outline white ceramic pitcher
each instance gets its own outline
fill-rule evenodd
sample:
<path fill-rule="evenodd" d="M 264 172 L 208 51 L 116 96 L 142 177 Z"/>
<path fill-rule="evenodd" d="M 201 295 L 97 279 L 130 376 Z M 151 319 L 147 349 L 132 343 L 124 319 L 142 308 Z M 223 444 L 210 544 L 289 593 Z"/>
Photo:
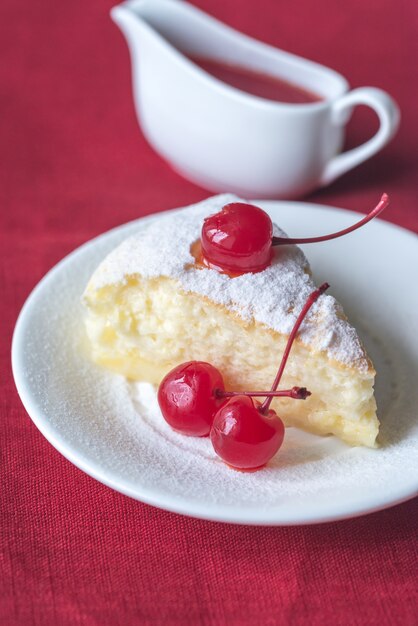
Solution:
<path fill-rule="evenodd" d="M 185 2 L 174 0 L 130 0 L 112 9 L 111 15 L 126 37 L 131 52 L 135 104 L 139 122 L 148 141 L 162 157 L 187 178 L 214 192 L 231 191 L 248 197 L 289 198 L 300 196 L 329 183 L 375 154 L 391 139 L 397 129 L 400 115 L 397 105 L 387 93 L 377 88 L 363 87 L 351 91 L 345 78 L 333 70 L 259 42 L 232 29 Z M 206 72 L 190 60 L 189 56 L 204 57 L 278 77 L 320 95 L 324 100 L 303 104 L 290 104 L 272 101 L 248 94 L 224 83 Z M 341 154 L 347 122 L 354 107 L 360 104 L 370 106 L 379 116 L 380 126 L 376 134 L 364 144 Z"/>

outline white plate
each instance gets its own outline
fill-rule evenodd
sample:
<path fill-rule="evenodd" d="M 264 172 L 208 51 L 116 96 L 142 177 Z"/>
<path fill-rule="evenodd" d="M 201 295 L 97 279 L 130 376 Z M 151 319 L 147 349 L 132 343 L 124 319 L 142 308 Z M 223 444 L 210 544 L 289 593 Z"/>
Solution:
<path fill-rule="evenodd" d="M 380 449 L 349 448 L 332 437 L 316 437 L 294 429 L 288 429 L 283 447 L 270 467 L 252 474 L 234 472 L 216 460 L 207 439 L 186 438 L 171 432 L 162 419 L 150 422 L 149 411 L 154 401 L 152 394 L 136 397 L 137 389 L 118 376 L 112 375 L 90 364 L 83 345 L 81 294 L 89 277 L 102 258 L 125 237 L 139 230 L 150 220 L 159 219 L 158 215 L 137 220 L 104 234 L 73 252 L 48 273 L 28 298 L 17 323 L 13 341 L 12 356 L 14 376 L 21 399 L 33 421 L 48 440 L 66 457 L 85 472 L 109 486 L 136 499 L 168 510 L 207 519 L 238 523 L 279 525 L 312 523 L 346 518 L 382 509 L 413 497 L 418 491 L 418 431 L 417 418 L 418 396 L 418 291 L 417 287 L 418 239 L 409 232 L 376 219 L 360 231 L 339 240 L 305 247 L 317 282 L 330 281 L 331 291 L 343 304 L 348 315 L 359 330 L 378 372 L 376 391 L 381 425 Z M 311 204 L 286 202 L 259 202 L 291 236 L 321 234 L 338 230 L 358 220 L 358 214 Z"/>

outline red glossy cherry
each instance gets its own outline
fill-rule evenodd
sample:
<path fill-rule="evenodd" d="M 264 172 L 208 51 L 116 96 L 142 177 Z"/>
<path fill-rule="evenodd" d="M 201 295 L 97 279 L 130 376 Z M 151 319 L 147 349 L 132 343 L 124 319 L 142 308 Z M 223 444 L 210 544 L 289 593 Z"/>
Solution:
<path fill-rule="evenodd" d="M 215 412 L 225 400 L 214 392 L 218 389 L 221 394 L 225 389 L 223 379 L 219 371 L 209 363 L 198 361 L 191 361 L 177 366 L 166 375 L 159 386 L 158 395 L 158 402 L 164 418 L 172 428 L 186 435 L 199 436 L 205 436 L 209 434 Z"/>
<path fill-rule="evenodd" d="M 267 414 L 261 413 L 251 397 L 245 396 L 235 396 L 226 402 L 216 413 L 210 433 L 211 440 L 216 453 L 221 457 L 224 462 L 235 468 L 243 470 L 255 470 L 262 467 L 276 454 L 283 442 L 285 429 L 282 421 L 273 410 L 268 410 Z"/>
<path fill-rule="evenodd" d="M 261 271 L 270 264 L 272 252 L 271 246 L 272 238 L 272 222 L 267 213 L 260 208 L 249 204 L 236 202 L 225 205 L 221 211 L 205 219 L 202 229 L 201 239 L 202 255 L 208 265 L 236 274 Z"/>
<path fill-rule="evenodd" d="M 272 256 L 272 248 L 276 246 L 294 244 L 304 244 L 322 242 L 343 236 L 361 227 L 381 213 L 389 205 L 389 198 L 387 194 L 383 194 L 377 206 L 358 222 L 351 226 L 340 231 L 323 236 L 303 238 L 292 238 L 272 236 L 273 226 L 270 218 L 266 212 L 254 205 L 243 203 L 231 203 L 224 206 L 221 211 L 205 219 L 202 229 L 201 238 L 201 249 L 204 262 L 209 266 L 234 275 L 250 272 L 258 272 L 263 270 L 270 264 Z"/>

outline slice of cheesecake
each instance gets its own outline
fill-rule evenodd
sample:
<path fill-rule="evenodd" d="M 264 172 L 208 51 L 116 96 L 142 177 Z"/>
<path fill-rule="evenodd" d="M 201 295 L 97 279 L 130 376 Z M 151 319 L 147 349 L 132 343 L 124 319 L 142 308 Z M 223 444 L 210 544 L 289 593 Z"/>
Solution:
<path fill-rule="evenodd" d="M 204 217 L 220 210 L 225 203 L 239 200 L 229 194 L 212 197 L 198 204 L 157 217 L 109 254 L 93 274 L 83 296 L 86 307 L 85 323 L 94 361 L 128 378 L 158 384 L 166 373 L 176 365 L 189 360 L 207 361 L 220 369 L 229 390 L 266 390 L 271 387 L 290 331 L 308 295 L 315 289 L 307 259 L 297 245 L 275 247 L 272 264 L 261 272 L 245 274 L 234 278 L 199 265 L 192 253 L 199 238 Z M 318 434 L 334 434 L 349 444 L 374 446 L 379 427 L 373 390 L 375 371 L 355 330 L 348 322 L 340 305 L 332 296 L 322 295 L 303 322 L 289 359 L 280 387 L 305 386 L 313 393 L 305 402 L 277 397 L 272 406 L 288 425 L 294 425 Z M 276 227 L 276 234 L 285 235 Z"/>

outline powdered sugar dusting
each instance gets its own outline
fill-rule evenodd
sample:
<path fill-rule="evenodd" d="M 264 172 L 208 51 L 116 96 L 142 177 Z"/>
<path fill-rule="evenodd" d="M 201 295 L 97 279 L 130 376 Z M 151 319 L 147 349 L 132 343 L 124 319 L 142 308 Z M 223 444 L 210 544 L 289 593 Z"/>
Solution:
<path fill-rule="evenodd" d="M 254 274 L 250 273 L 233 278 L 213 270 L 196 268 L 190 250 L 192 244 L 199 238 L 204 217 L 218 211 L 228 202 L 241 200 L 232 194 L 222 194 L 186 208 L 166 214 L 145 226 L 138 234 L 127 239 L 106 258 L 95 272 L 89 284 L 89 289 L 97 289 L 106 285 L 125 282 L 130 275 L 140 275 L 146 278 L 165 276 L 176 279 L 184 291 L 198 293 L 236 313 L 244 320 L 261 322 L 272 329 L 285 334 L 289 333 L 306 299 L 315 287 L 309 273 L 308 261 L 300 249 L 293 245 L 275 247 L 272 264 L 263 271 Z M 344 318 L 341 307 L 331 295 L 323 295 L 313 307 L 304 322 L 299 335 L 303 342 L 317 350 L 326 351 L 330 357 L 346 365 L 354 366 L 365 373 L 368 369 L 368 362 L 356 332 Z M 276 225 L 275 233 L 286 236 Z"/>

